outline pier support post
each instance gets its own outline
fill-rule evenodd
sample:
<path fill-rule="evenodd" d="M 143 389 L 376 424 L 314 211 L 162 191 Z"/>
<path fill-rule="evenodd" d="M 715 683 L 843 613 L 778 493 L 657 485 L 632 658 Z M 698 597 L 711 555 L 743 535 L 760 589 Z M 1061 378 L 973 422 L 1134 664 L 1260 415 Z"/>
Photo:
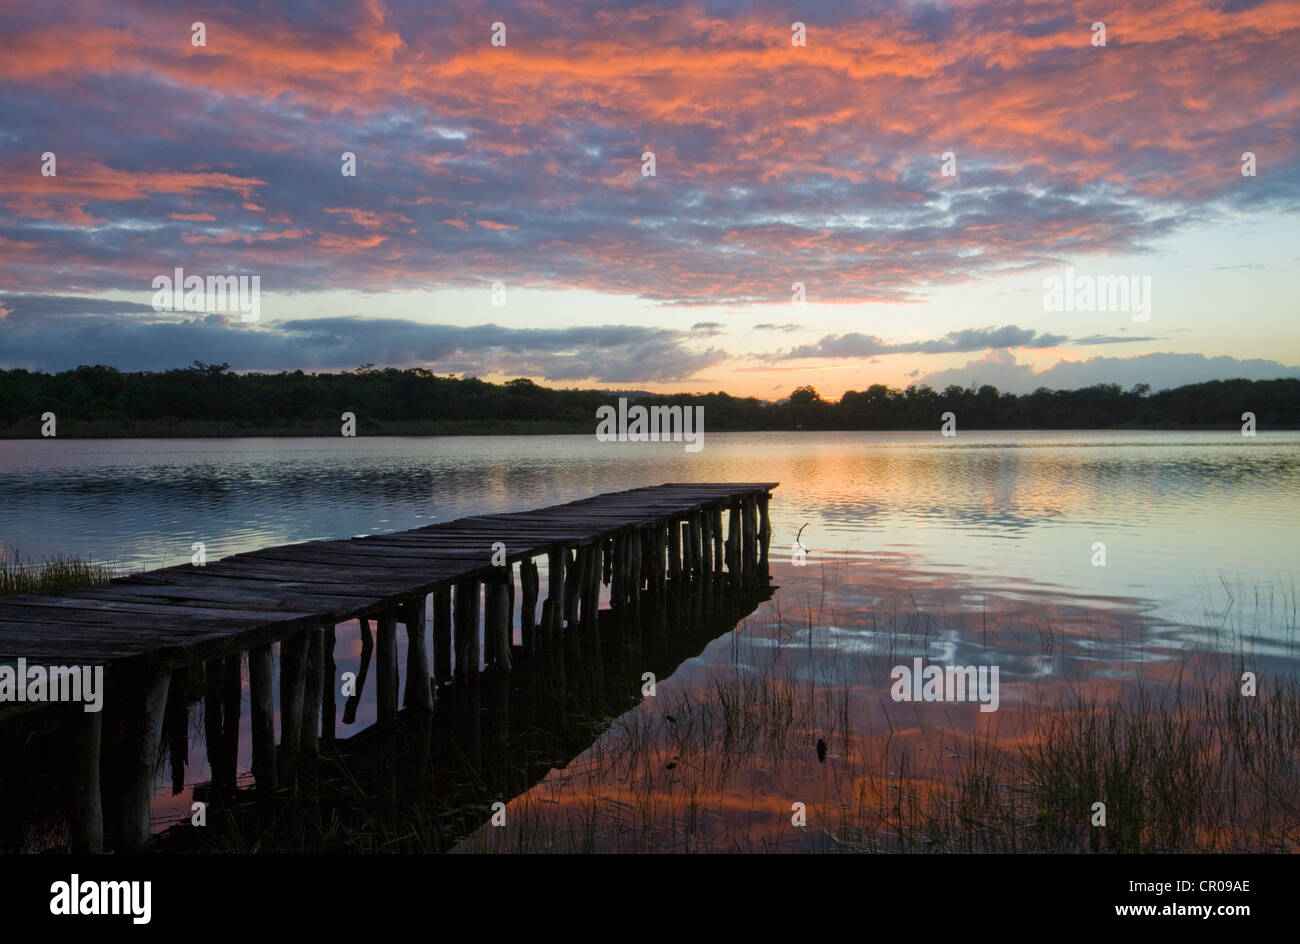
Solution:
<path fill-rule="evenodd" d="M 514 632 L 514 621 L 516 586 L 514 564 L 508 563 L 505 570 L 505 583 L 507 592 L 506 609 L 506 619 L 507 623 L 505 636 L 507 652 L 513 648 Z M 513 653 L 510 654 L 513 661 Z"/>
<path fill-rule="evenodd" d="M 286 786 L 294 785 L 302 735 L 302 723 L 304 708 L 306 665 L 309 646 L 308 632 L 299 632 L 281 642 L 280 651 L 280 724 L 279 780 Z"/>
<path fill-rule="evenodd" d="M 123 779 L 118 844 L 121 852 L 134 852 L 144 848 L 151 836 L 151 814 L 155 769 L 171 677 L 170 670 L 154 666 L 148 669 L 141 681 L 141 692 L 131 694 L 138 700 L 128 716 L 121 763 Z"/>
<path fill-rule="evenodd" d="M 759 562 L 762 574 L 765 579 L 768 575 L 769 559 L 769 547 L 771 535 L 771 529 L 769 509 L 770 494 L 764 494 L 759 500 L 759 514 L 760 522 L 758 535 L 759 543 Z"/>
<path fill-rule="evenodd" d="M 519 568 L 521 591 L 521 629 L 522 641 L 525 651 L 531 655 L 537 648 L 536 632 L 537 620 L 536 610 L 539 592 L 539 578 L 537 566 L 533 560 L 530 558 L 520 562 Z"/>
<path fill-rule="evenodd" d="M 586 557 L 585 548 L 580 547 L 575 549 L 566 548 L 562 552 L 565 582 L 564 589 L 564 618 L 569 627 L 576 628 L 581 586 L 582 571 Z"/>
<path fill-rule="evenodd" d="M 223 777 L 226 746 L 223 694 L 226 661 L 222 658 L 215 658 L 205 662 L 204 721 L 204 734 L 212 785 L 216 794 L 218 787 L 230 786 Z"/>
<path fill-rule="evenodd" d="M 742 499 L 742 570 L 747 582 L 753 582 L 755 578 L 755 572 L 757 560 L 756 545 L 757 530 L 756 517 L 756 501 L 752 495 Z"/>
<path fill-rule="evenodd" d="M 432 594 L 432 603 L 434 674 L 436 683 L 444 684 L 452 679 L 451 643 L 452 633 L 451 587 L 447 586 L 435 588 Z"/>
<path fill-rule="evenodd" d="M 723 537 L 723 524 L 722 507 L 720 503 L 705 511 L 710 518 L 713 543 L 713 568 L 715 572 L 721 573 L 725 563 Z"/>
<path fill-rule="evenodd" d="M 384 722 L 397 714 L 397 651 L 396 634 L 397 614 L 392 610 L 386 610 L 379 615 L 377 622 L 376 646 L 377 719 Z"/>
<path fill-rule="evenodd" d="M 402 619 L 406 628 L 408 650 L 407 655 L 407 675 L 403 703 L 407 709 L 432 710 L 435 705 L 430 680 L 424 618 L 424 597 L 405 603 L 401 611 Z"/>
<path fill-rule="evenodd" d="M 640 531 L 634 531 L 629 536 L 630 553 L 629 557 L 630 571 L 631 597 L 633 601 L 640 601 L 642 582 L 642 537 Z"/>
<path fill-rule="evenodd" d="M 679 584 L 682 576 L 681 541 L 681 532 L 680 523 L 677 518 L 670 518 L 667 525 L 667 539 L 669 576 L 675 585 Z"/>
<path fill-rule="evenodd" d="M 250 686 L 253 772 L 257 789 L 261 792 L 268 793 L 278 789 L 278 782 L 275 746 L 271 649 L 269 645 L 249 650 L 248 658 Z"/>
<path fill-rule="evenodd" d="M 692 581 L 700 581 L 703 563 L 701 548 L 701 533 L 700 514 L 696 511 L 692 511 L 689 517 L 688 532 L 688 550 L 690 561 Z"/>
<path fill-rule="evenodd" d="M 699 512 L 701 537 L 702 574 L 706 580 L 711 582 L 714 565 L 712 553 L 713 547 L 712 524 L 711 513 L 706 509 Z"/>
<path fill-rule="evenodd" d="M 581 606 L 581 621 L 592 630 L 592 637 L 598 646 L 598 637 L 600 593 L 602 572 L 601 561 L 603 542 L 598 541 L 590 547 L 589 564 Z"/>
<path fill-rule="evenodd" d="M 727 567 L 732 584 L 739 584 L 741 576 L 740 557 L 740 505 L 737 500 L 730 505 L 729 512 L 728 529 L 725 550 Z"/>
<path fill-rule="evenodd" d="M 667 538 L 667 533 L 664 525 L 661 521 L 654 529 L 653 534 L 654 558 L 654 565 L 653 570 L 656 596 L 662 598 L 665 592 L 667 576 L 667 567 L 665 559 Z"/>
<path fill-rule="evenodd" d="M 503 575 L 485 582 L 485 626 L 484 633 L 492 663 L 505 671 L 511 671 L 511 648 L 509 636 L 509 610 L 507 582 Z"/>
<path fill-rule="evenodd" d="M 367 679 L 374 648 L 374 640 L 369 618 L 358 618 L 361 644 L 361 650 L 359 664 L 354 693 L 348 697 L 344 707 L 343 722 L 349 725 L 355 722 L 356 715 Z"/>
<path fill-rule="evenodd" d="M 325 685 L 324 628 L 315 628 L 307 631 L 308 642 L 301 730 L 300 751 L 311 763 L 318 759 L 320 744 L 319 735 L 323 692 Z"/>
<path fill-rule="evenodd" d="M 104 852 L 104 829 L 101 784 L 102 711 L 85 712 L 82 705 L 73 705 L 70 709 L 72 732 L 71 746 L 73 751 L 75 798 L 70 825 L 70 845 L 73 854 L 98 854 Z"/>
<path fill-rule="evenodd" d="M 324 664 L 322 678 L 321 738 L 327 743 L 333 743 L 336 737 L 338 677 L 335 658 L 336 640 L 336 627 L 332 624 L 324 630 L 323 642 Z"/>
<path fill-rule="evenodd" d="M 559 638 L 564 616 L 563 601 L 564 592 L 563 577 L 563 562 L 567 554 L 559 549 L 548 552 L 548 598 L 551 604 L 547 629 L 548 642 L 552 643 Z"/>
<path fill-rule="evenodd" d="M 610 586 L 611 586 L 611 606 L 616 609 L 623 606 L 626 600 L 626 576 L 627 563 L 626 559 L 627 541 L 625 533 L 620 533 L 614 536 Z"/>
<path fill-rule="evenodd" d="M 460 682 L 479 677 L 481 652 L 479 634 L 480 621 L 479 610 L 479 582 L 475 580 L 464 580 L 455 585 L 456 680 Z"/>

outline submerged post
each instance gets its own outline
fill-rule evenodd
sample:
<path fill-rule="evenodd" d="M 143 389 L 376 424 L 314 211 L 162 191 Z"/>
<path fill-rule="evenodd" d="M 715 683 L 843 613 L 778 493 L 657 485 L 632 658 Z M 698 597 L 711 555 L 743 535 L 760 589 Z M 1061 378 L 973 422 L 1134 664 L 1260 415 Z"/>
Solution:
<path fill-rule="evenodd" d="M 336 727 L 337 711 L 336 702 L 337 668 L 335 659 L 336 637 L 336 628 L 332 624 L 325 629 L 323 641 L 324 663 L 322 682 L 321 738 L 327 742 L 334 742 L 336 735 Z"/>
<path fill-rule="evenodd" d="M 435 706 L 431 687 L 425 639 L 424 613 L 423 598 L 409 602 L 402 607 L 401 614 L 406 628 L 408 648 L 407 657 L 407 675 L 403 704 L 408 709 L 430 710 Z"/>
<path fill-rule="evenodd" d="M 319 726 L 322 716 L 321 707 L 325 684 L 324 631 L 321 627 L 307 630 L 308 642 L 306 664 L 306 673 L 301 728 L 300 752 L 312 761 L 319 755 Z"/>
<path fill-rule="evenodd" d="M 563 563 L 564 553 L 558 549 L 548 552 L 548 600 L 551 604 L 549 612 L 549 624 L 546 628 L 549 643 L 558 639 L 563 617 Z"/>
<path fill-rule="evenodd" d="M 102 711 L 86 712 L 80 704 L 71 706 L 69 721 L 73 730 L 71 746 L 73 751 L 75 799 L 70 825 L 70 846 L 73 854 L 98 854 L 104 852 L 104 830 L 100 768 L 102 735 Z"/>
<path fill-rule="evenodd" d="M 279 779 L 287 787 L 295 782 L 302 735 L 302 722 L 304 707 L 306 665 L 309 646 L 308 632 L 299 632 L 280 643 L 281 676 L 280 681 L 280 728 Z"/>
<path fill-rule="evenodd" d="M 496 576 L 485 583 L 485 641 L 490 643 L 488 650 L 491 655 L 491 663 L 508 672 L 511 668 L 511 648 L 509 636 L 509 609 L 507 583 L 503 575 Z"/>
<path fill-rule="evenodd" d="M 397 668 L 396 635 L 397 613 L 392 610 L 386 610 L 379 615 L 377 623 L 376 648 L 377 716 L 380 722 L 391 718 L 397 714 Z"/>
<path fill-rule="evenodd" d="M 724 565 L 723 524 L 722 507 L 719 503 L 704 512 L 710 517 L 713 543 L 713 568 L 715 572 L 722 572 Z"/>
<path fill-rule="evenodd" d="M 171 677 L 171 672 L 165 667 L 153 666 L 146 670 L 141 682 L 141 689 L 127 718 L 126 734 L 123 742 L 121 807 L 118 844 L 121 851 L 132 852 L 142 849 L 149 841 L 152 829 L 151 807 L 155 769 Z"/>
<path fill-rule="evenodd" d="M 452 635 L 452 589 L 446 585 L 433 589 L 432 602 L 434 677 L 437 684 L 444 684 L 452 679 L 451 645 Z"/>
<path fill-rule="evenodd" d="M 268 645 L 249 650 L 248 656 L 251 710 L 252 746 L 252 758 L 253 772 L 257 789 L 261 792 L 271 792 L 277 789 L 278 781 L 275 748 L 271 649 Z"/>
<path fill-rule="evenodd" d="M 681 533 L 679 521 L 674 517 L 670 517 L 667 524 L 668 565 L 669 569 L 669 576 L 675 585 L 679 583 L 682 575 L 681 542 Z"/>
<path fill-rule="evenodd" d="M 539 592 L 539 578 L 536 563 L 530 558 L 520 562 L 519 573 L 521 588 L 521 631 L 524 650 L 531 655 L 536 649 L 536 637 L 537 603 Z"/>
<path fill-rule="evenodd" d="M 732 502 L 729 511 L 728 529 L 725 548 L 726 564 L 733 583 L 738 583 L 740 579 L 740 511 L 739 502 Z"/>

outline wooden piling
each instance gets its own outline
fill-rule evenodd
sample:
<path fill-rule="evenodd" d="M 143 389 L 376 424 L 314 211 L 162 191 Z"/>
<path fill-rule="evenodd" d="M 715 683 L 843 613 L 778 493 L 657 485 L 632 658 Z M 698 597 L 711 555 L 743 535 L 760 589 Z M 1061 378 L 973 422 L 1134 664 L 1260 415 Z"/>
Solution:
<path fill-rule="evenodd" d="M 396 637 L 397 613 L 393 610 L 386 610 L 380 614 L 377 621 L 376 652 L 377 719 L 384 722 L 397 714 L 398 699 L 397 686 L 397 650 Z"/>
<path fill-rule="evenodd" d="M 499 669 L 509 672 L 512 666 L 510 631 L 510 607 L 507 581 L 503 578 L 488 581 L 485 587 L 485 639 L 492 639 L 493 662 Z"/>
<path fill-rule="evenodd" d="M 469 654 L 471 648 L 469 635 L 475 631 L 477 604 L 477 584 L 473 581 L 461 581 L 454 585 L 455 680 L 459 683 L 465 682 L 470 676 Z"/>
<path fill-rule="evenodd" d="M 577 618 L 581 587 L 581 572 L 584 562 L 584 548 L 571 549 L 567 548 L 562 553 L 564 568 L 564 615 L 567 626 L 576 627 Z"/>
<path fill-rule="evenodd" d="M 711 528 L 713 540 L 713 567 L 716 572 L 722 572 L 725 562 L 723 536 L 723 509 L 720 504 L 716 504 L 705 511 L 712 523 Z"/>
<path fill-rule="evenodd" d="M 469 648 L 467 655 L 469 678 L 476 679 L 480 676 L 482 659 L 480 581 L 474 580 L 469 582 L 469 591 L 467 599 L 468 608 L 467 613 L 469 624 L 467 636 Z"/>
<path fill-rule="evenodd" d="M 531 558 L 520 562 L 521 606 L 521 633 L 523 646 L 526 652 L 533 652 L 536 648 L 537 605 L 539 593 L 539 579 L 537 566 Z"/>
<path fill-rule="evenodd" d="M 621 532 L 614 537 L 610 585 L 611 589 L 611 607 L 616 608 L 622 607 L 625 603 L 627 594 L 626 586 L 627 550 L 627 539 L 625 533 Z"/>
<path fill-rule="evenodd" d="M 330 625 L 324 631 L 323 641 L 324 665 L 322 683 L 321 737 L 326 743 L 331 743 L 336 739 L 338 678 L 335 656 L 336 642 L 336 630 L 334 625 Z"/>
<path fill-rule="evenodd" d="M 712 516 L 705 510 L 699 511 L 701 538 L 702 573 L 706 579 L 711 579 L 714 568 L 713 555 Z"/>
<path fill-rule="evenodd" d="M 725 562 L 733 583 L 738 582 L 740 567 L 740 515 L 739 504 L 734 502 L 729 506 L 728 519 L 728 526 L 725 544 Z"/>
<path fill-rule="evenodd" d="M 506 612 L 507 623 L 506 630 L 507 650 L 513 648 L 514 642 L 514 620 L 516 589 L 515 573 L 513 564 L 508 564 L 506 568 L 506 587 L 507 591 Z"/>
<path fill-rule="evenodd" d="M 104 852 L 104 829 L 101 782 L 102 711 L 86 712 L 81 705 L 73 705 L 70 710 L 71 742 L 75 796 L 70 818 L 70 846 L 73 854 L 98 854 Z"/>
<path fill-rule="evenodd" d="M 756 538 L 757 540 L 756 502 L 752 495 L 742 499 L 742 572 L 748 580 L 753 580 L 757 563 Z"/>
<path fill-rule="evenodd" d="M 286 786 L 295 784 L 302 735 L 302 722 L 304 707 L 306 664 L 310 642 L 306 631 L 297 633 L 282 641 L 280 645 L 280 722 L 279 781 Z"/>
<path fill-rule="evenodd" d="M 631 596 L 634 601 L 640 600 L 643 579 L 642 570 L 642 543 L 639 531 L 634 531 L 629 535 L 630 552 L 630 576 Z"/>
<path fill-rule="evenodd" d="M 308 641 L 306 672 L 301 729 L 300 752 L 311 761 L 319 755 L 319 729 L 323 692 L 325 685 L 324 628 L 307 630 Z"/>
<path fill-rule="evenodd" d="M 665 559 L 667 547 L 667 532 L 662 523 L 655 527 L 653 532 L 655 589 L 656 595 L 662 598 L 665 591 L 667 578 L 667 564 Z"/>
<path fill-rule="evenodd" d="M 157 665 L 145 670 L 138 690 L 132 693 L 133 709 L 127 718 L 121 758 L 122 786 L 118 844 L 119 851 L 134 852 L 144 848 L 150 839 L 152 828 L 151 812 L 155 770 L 172 672 Z"/>
<path fill-rule="evenodd" d="M 561 548 L 548 552 L 548 598 L 552 604 L 549 613 L 549 624 L 547 628 L 548 641 L 553 641 L 559 638 L 564 616 L 563 603 L 564 586 L 563 581 L 563 561 L 566 554 Z"/>
<path fill-rule="evenodd" d="M 432 597 L 434 676 L 437 684 L 444 684 L 452 679 L 451 643 L 452 637 L 452 589 L 446 585 L 433 589 Z"/>
<path fill-rule="evenodd" d="M 407 709 L 433 710 L 434 699 L 431 687 L 426 642 L 424 611 L 424 597 L 406 602 L 401 611 L 407 635 L 407 673 L 403 703 Z"/>
<path fill-rule="evenodd" d="M 252 765 L 256 786 L 260 792 L 270 792 L 278 789 L 278 775 L 275 751 L 274 717 L 272 691 L 272 658 L 270 645 L 251 649 L 248 654 L 252 740 Z"/>
<path fill-rule="evenodd" d="M 345 703 L 342 722 L 349 725 L 355 722 L 356 715 L 364 690 L 374 649 L 374 639 L 368 618 L 358 618 L 361 646 L 361 650 L 358 671 L 356 676 L 354 690 Z"/>
<path fill-rule="evenodd" d="M 669 578 L 676 584 L 680 581 L 682 574 L 681 543 L 681 533 L 679 520 L 675 518 L 670 518 L 667 524 L 666 532 L 667 536 L 668 571 Z"/>
<path fill-rule="evenodd" d="M 688 552 L 690 561 L 692 580 L 697 581 L 701 578 L 703 563 L 701 544 L 702 539 L 700 517 L 698 511 L 691 511 L 688 520 Z"/>
<path fill-rule="evenodd" d="M 762 571 L 766 574 L 769 564 L 769 547 L 771 535 L 771 528 L 769 508 L 770 494 L 764 494 L 759 500 L 758 504 L 760 521 L 758 536 L 759 542 L 759 561 Z"/>

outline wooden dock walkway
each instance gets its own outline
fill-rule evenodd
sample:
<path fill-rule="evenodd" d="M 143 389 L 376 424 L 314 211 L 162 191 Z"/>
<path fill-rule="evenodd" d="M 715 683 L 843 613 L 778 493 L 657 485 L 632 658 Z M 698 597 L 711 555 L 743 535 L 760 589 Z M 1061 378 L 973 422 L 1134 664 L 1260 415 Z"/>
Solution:
<path fill-rule="evenodd" d="M 398 713 L 396 624 L 405 624 L 408 644 L 404 707 L 433 711 L 440 684 L 473 682 L 484 668 L 508 672 L 517 659 L 529 660 L 585 630 L 597 632 L 602 584 L 614 609 L 637 606 L 643 593 L 661 598 L 667 589 L 724 582 L 737 586 L 768 582 L 769 503 L 775 483 L 682 483 L 640 488 L 524 512 L 473 516 L 392 534 L 286 545 L 235 555 L 201 566 L 183 565 L 120 578 L 106 585 L 57 595 L 32 594 L 0 598 L 0 665 L 105 666 L 111 708 L 129 733 L 116 761 L 125 771 L 116 848 L 138 849 L 148 841 L 154 769 L 172 674 L 199 665 L 207 670 L 209 734 L 237 725 L 245 651 L 251 703 L 254 777 L 260 791 L 294 783 L 299 760 L 332 738 L 338 685 L 333 658 L 335 625 L 357 618 L 368 641 L 372 617 L 377 622 L 376 675 L 378 718 L 385 721 Z M 102 715 L 77 708 L 72 717 L 79 808 L 69 818 L 74 850 L 102 851 L 103 825 L 99 783 Z M 280 643 L 280 744 L 275 744 L 271 646 Z M 0 701 L 0 718 L 42 705 Z M 515 592 L 520 594 L 521 645 L 514 644 Z M 546 597 L 542 598 L 538 557 L 546 559 Z M 432 628 L 432 660 L 425 627 Z"/>

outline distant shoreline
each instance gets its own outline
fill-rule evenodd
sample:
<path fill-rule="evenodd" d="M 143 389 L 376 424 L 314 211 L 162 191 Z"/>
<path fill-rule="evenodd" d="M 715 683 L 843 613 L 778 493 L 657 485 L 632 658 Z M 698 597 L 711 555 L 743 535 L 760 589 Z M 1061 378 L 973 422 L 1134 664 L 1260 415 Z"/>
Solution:
<path fill-rule="evenodd" d="M 784 399 L 773 402 L 719 392 L 659 394 L 649 392 L 548 388 L 523 378 L 500 383 L 438 375 L 419 369 L 360 370 L 338 374 L 234 374 L 225 365 L 196 363 L 192 367 L 156 373 L 124 373 L 101 365 L 52 374 L 0 369 L 0 438 L 209 438 L 359 436 L 596 435 L 603 411 L 617 409 L 621 429 L 625 410 L 646 433 L 668 421 L 684 434 L 686 409 L 706 433 L 778 431 L 937 431 L 1082 429 L 1185 430 L 1300 429 L 1300 379 L 1210 381 L 1156 392 L 1141 383 L 1126 391 L 1114 383 L 1069 390 L 1040 389 L 1028 394 L 1001 393 L 994 386 L 933 388 L 913 385 L 901 390 L 874 383 L 863 391 L 846 390 L 837 401 L 824 400 L 812 386 L 798 386 Z"/>
<path fill-rule="evenodd" d="M 232 428 L 229 424 L 196 423 L 166 426 L 151 424 L 138 427 L 107 427 L 70 423 L 59 427 L 56 438 L 71 440 L 140 439 L 341 438 L 339 425 L 311 427 Z M 407 437 L 416 438 L 478 436 L 499 436 L 594 435 L 594 423 L 581 427 L 563 423 L 529 422 L 507 423 L 481 422 L 452 423 L 442 422 L 400 422 L 359 424 L 355 438 Z M 1189 425 L 1157 424 L 1102 426 L 1023 426 L 959 427 L 959 433 L 1032 432 L 1207 432 L 1240 433 L 1240 427 L 1209 424 Z M 706 434 L 737 433 L 915 432 L 939 433 L 939 423 L 925 427 L 884 427 L 796 429 L 750 428 L 706 429 Z M 0 441 L 42 440 L 41 436 L 11 428 L 0 428 Z M 1300 425 L 1259 428 L 1259 433 L 1300 431 Z"/>

